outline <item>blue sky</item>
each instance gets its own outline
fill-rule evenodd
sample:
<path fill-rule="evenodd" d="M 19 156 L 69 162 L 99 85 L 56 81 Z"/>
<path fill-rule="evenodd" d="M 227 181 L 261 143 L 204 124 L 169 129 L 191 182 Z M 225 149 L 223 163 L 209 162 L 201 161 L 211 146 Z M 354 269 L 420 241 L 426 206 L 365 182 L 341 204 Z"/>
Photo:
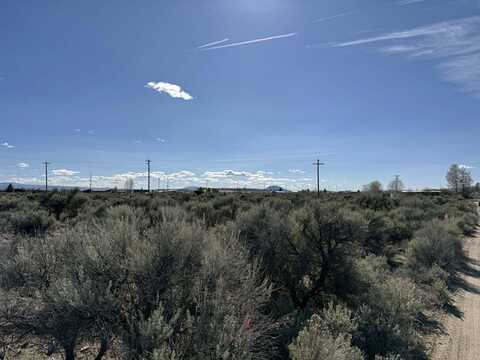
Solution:
<path fill-rule="evenodd" d="M 480 6 L 477 0 L 357 0 L 265 0 L 85 1 L 77 2 L 3 0 L 0 5 L 0 181 L 43 182 L 42 161 L 51 161 L 49 176 L 53 184 L 86 185 L 91 172 L 96 186 L 122 186 L 128 176 L 135 176 L 137 188 L 145 185 L 145 160 L 151 158 L 155 187 L 159 178 L 162 188 L 168 176 L 172 186 L 198 185 L 223 186 L 263 186 L 279 183 L 295 190 L 313 185 L 316 178 L 312 162 L 318 158 L 326 163 L 321 175 L 325 187 L 354 188 L 377 178 L 386 184 L 398 173 L 409 188 L 445 185 L 445 171 L 452 162 L 472 167 L 473 175 L 480 175 L 477 153 L 480 130 Z"/>

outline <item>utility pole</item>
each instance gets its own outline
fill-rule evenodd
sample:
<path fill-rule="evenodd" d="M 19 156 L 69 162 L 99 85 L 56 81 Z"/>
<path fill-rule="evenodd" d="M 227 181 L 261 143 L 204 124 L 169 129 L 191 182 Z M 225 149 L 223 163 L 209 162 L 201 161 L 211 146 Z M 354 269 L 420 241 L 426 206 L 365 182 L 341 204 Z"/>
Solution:
<path fill-rule="evenodd" d="M 48 164 L 49 166 L 50 162 L 45 162 L 43 163 L 45 166 L 45 191 L 48 191 Z"/>
<path fill-rule="evenodd" d="M 148 191 L 149 193 L 151 189 L 150 184 L 150 170 L 151 160 L 146 160 L 146 163 L 148 167 Z"/>
<path fill-rule="evenodd" d="M 313 165 L 317 167 L 317 198 L 321 197 L 320 196 L 320 166 L 326 165 L 325 164 L 320 162 L 320 160 L 317 160 Z"/>
<path fill-rule="evenodd" d="M 395 192 L 398 192 L 400 187 L 400 177 L 399 175 L 395 175 L 395 181 L 394 186 Z"/>
<path fill-rule="evenodd" d="M 160 192 L 160 178 L 158 178 L 157 181 L 157 191 Z"/>
<path fill-rule="evenodd" d="M 89 191 L 91 194 L 92 190 L 92 175 L 90 172 L 89 187 Z"/>

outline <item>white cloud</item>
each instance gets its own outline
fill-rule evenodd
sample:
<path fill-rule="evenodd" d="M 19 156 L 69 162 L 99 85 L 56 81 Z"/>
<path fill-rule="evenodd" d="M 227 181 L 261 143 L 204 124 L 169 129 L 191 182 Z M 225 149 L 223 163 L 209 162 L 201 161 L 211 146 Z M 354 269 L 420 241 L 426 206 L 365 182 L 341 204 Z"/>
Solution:
<path fill-rule="evenodd" d="M 135 140 L 134 143 L 137 144 L 142 144 L 142 141 L 140 140 Z"/>
<path fill-rule="evenodd" d="M 22 162 L 18 163 L 17 166 L 19 168 L 23 168 L 21 169 L 25 168 L 28 168 L 29 166 L 29 164 Z"/>
<path fill-rule="evenodd" d="M 233 47 L 252 44 L 257 43 L 275 40 L 287 38 L 289 38 L 297 35 L 297 33 L 288 33 L 290 34 L 285 34 L 256 39 L 239 42 L 223 45 L 210 47 L 202 49 L 204 51 L 219 49 Z"/>
<path fill-rule="evenodd" d="M 263 188 L 270 185 L 278 185 L 288 189 L 292 189 L 296 190 L 309 187 L 312 180 L 309 178 L 290 178 L 276 176 L 271 172 L 261 170 L 253 171 L 233 170 L 207 171 L 201 174 L 197 174 L 188 170 L 180 170 L 180 171 L 168 173 L 163 171 L 151 171 L 152 187 L 156 188 L 157 184 L 164 189 L 168 180 L 170 188 L 180 188 L 190 186 L 204 186 L 207 181 L 210 186 L 231 188 L 235 187 L 246 188 Z M 146 170 L 145 172 L 131 172 L 109 175 L 96 175 L 92 177 L 94 188 L 110 188 L 114 187 L 123 188 L 124 184 L 127 179 L 133 179 L 135 183 L 135 188 L 146 188 L 148 174 Z M 78 176 L 79 172 L 65 169 L 58 169 L 53 171 L 55 175 L 50 180 L 51 185 L 79 187 L 88 188 L 90 179 L 88 177 Z M 25 184 L 42 185 L 45 179 L 40 177 L 33 177 L 31 178 L 23 178 L 17 181 Z"/>
<path fill-rule="evenodd" d="M 292 174 L 304 174 L 305 172 L 304 170 L 296 169 L 289 169 L 288 172 Z"/>
<path fill-rule="evenodd" d="M 5 142 L 0 145 L 6 148 L 11 149 L 15 148 L 16 147 L 12 145 L 7 142 Z"/>
<path fill-rule="evenodd" d="M 81 129 L 77 128 L 73 130 L 76 132 L 81 132 Z"/>
<path fill-rule="evenodd" d="M 480 98 L 480 15 L 456 20 L 448 21 L 404 31 L 385 34 L 373 37 L 335 44 L 334 47 L 342 47 L 355 46 L 380 42 L 394 42 L 393 44 L 385 46 L 381 49 L 384 53 L 396 55 L 401 54 L 413 59 L 431 59 L 439 61 L 437 67 L 441 72 L 443 79 L 457 85 L 463 90 Z"/>
<path fill-rule="evenodd" d="M 475 168 L 473 166 L 463 165 L 459 165 L 459 168 L 464 169 L 471 169 Z"/>
<path fill-rule="evenodd" d="M 64 169 L 54 169 L 56 170 L 52 170 L 52 173 L 57 176 L 64 176 L 66 177 L 73 176 L 79 173 L 80 172 Z"/>
<path fill-rule="evenodd" d="M 156 138 L 157 141 L 163 143 L 167 142 L 166 141 L 165 139 L 161 138 Z"/>
<path fill-rule="evenodd" d="M 180 98 L 184 100 L 192 100 L 193 98 L 190 94 L 182 90 L 182 88 L 178 85 L 173 84 L 164 82 L 148 82 L 146 86 L 144 87 L 150 88 L 158 92 L 167 94 L 174 98 Z"/>

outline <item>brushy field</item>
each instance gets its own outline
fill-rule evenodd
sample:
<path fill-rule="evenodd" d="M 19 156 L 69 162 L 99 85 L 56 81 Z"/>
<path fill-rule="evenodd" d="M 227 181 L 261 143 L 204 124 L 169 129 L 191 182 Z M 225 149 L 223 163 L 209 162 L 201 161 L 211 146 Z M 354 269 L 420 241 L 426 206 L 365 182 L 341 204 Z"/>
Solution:
<path fill-rule="evenodd" d="M 440 330 L 435 318 L 440 312 L 454 311 L 450 300 L 457 286 L 457 276 L 464 266 L 463 237 L 473 235 L 478 221 L 476 204 L 460 196 L 446 193 L 433 195 L 378 193 L 321 194 L 320 199 L 308 192 L 285 194 L 225 194 L 207 191 L 200 194 L 88 193 L 72 191 L 43 193 L 0 193 L 0 359 L 131 359 L 154 360 L 215 359 L 292 359 L 297 360 L 428 359 L 429 350 L 425 339 Z"/>

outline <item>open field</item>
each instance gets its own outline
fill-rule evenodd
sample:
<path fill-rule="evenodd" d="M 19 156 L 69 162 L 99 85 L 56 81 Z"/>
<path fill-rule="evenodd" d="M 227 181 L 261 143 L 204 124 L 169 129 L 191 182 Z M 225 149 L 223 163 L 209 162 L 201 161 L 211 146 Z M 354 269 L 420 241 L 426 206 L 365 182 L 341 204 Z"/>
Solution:
<path fill-rule="evenodd" d="M 225 194 L 216 192 L 146 194 L 60 192 L 0 193 L 0 345 L 9 359 L 197 359 L 214 358 L 237 359 L 352 360 L 375 359 L 427 359 L 431 351 L 426 339 L 446 329 L 451 336 L 439 342 L 433 359 L 459 359 L 473 352 L 476 327 L 476 265 L 467 265 L 480 256 L 478 243 L 470 239 L 464 252 L 463 239 L 473 236 L 478 222 L 477 204 L 459 195 L 446 193 L 420 194 L 372 191 L 360 193 L 322 193 L 319 198 L 311 192 L 276 194 L 254 193 Z M 464 312 L 465 320 L 461 322 L 445 315 Z M 447 319 L 444 328 L 436 320 L 443 315 Z"/>

